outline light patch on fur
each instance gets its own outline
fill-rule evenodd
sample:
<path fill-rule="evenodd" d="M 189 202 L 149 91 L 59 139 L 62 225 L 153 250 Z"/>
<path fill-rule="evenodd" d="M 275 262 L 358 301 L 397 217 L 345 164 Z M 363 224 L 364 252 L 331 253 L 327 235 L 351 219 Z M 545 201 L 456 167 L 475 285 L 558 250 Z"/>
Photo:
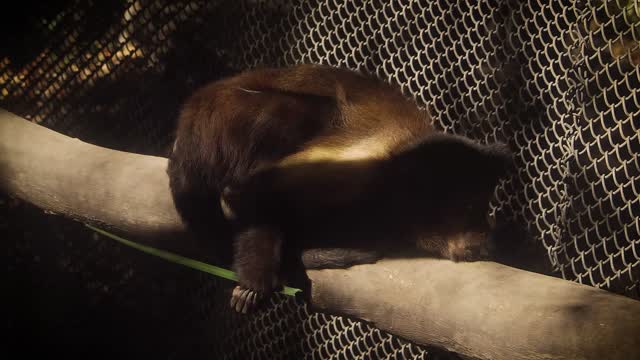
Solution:
<path fill-rule="evenodd" d="M 389 156 L 389 148 L 393 143 L 389 141 L 391 137 L 370 137 L 372 138 L 367 138 L 342 150 L 341 157 L 344 160 L 358 160 L 374 158 L 381 158 Z"/>
<path fill-rule="evenodd" d="M 319 146 L 313 147 L 284 159 L 280 163 L 281 166 L 286 166 L 312 162 L 331 161 L 335 162 L 344 161 L 353 161 L 371 159 L 379 159 L 388 157 L 390 148 L 394 143 L 390 137 L 377 135 L 363 139 L 353 144 L 345 146 L 335 145 L 337 146 Z"/>
<path fill-rule="evenodd" d="M 249 93 L 258 94 L 262 92 L 260 91 L 252 90 L 240 87 L 239 87 L 236 89 Z"/>
<path fill-rule="evenodd" d="M 226 220 L 232 221 L 236 219 L 236 215 L 223 196 L 221 196 L 220 199 L 220 205 L 224 216 Z"/>

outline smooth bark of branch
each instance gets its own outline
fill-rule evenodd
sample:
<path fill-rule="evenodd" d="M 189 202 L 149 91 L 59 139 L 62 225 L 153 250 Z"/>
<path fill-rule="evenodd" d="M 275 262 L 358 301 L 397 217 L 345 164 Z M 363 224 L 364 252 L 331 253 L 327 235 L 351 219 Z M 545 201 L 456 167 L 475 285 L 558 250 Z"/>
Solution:
<path fill-rule="evenodd" d="M 490 262 L 461 263 L 432 259 L 393 259 L 343 270 L 316 270 L 307 272 L 312 284 L 310 299 L 313 306 L 324 311 L 351 316 L 371 322 L 381 329 L 421 344 L 438 346 L 472 357 L 497 359 L 640 359 L 640 302 L 590 287 Z M 165 171 L 167 159 L 105 149 L 70 138 L 29 122 L 0 109 L 0 186 L 6 191 L 44 209 L 85 221 L 108 224 L 131 234 L 148 236 L 185 232 L 172 203 Z"/>
<path fill-rule="evenodd" d="M 165 174 L 167 159 L 112 150 L 82 142 L 55 132 L 0 109 L 0 186 L 9 193 L 44 209 L 83 221 L 106 224 L 133 234 L 145 236 L 183 231 L 184 227 L 173 205 L 168 185 L 168 178 Z"/>

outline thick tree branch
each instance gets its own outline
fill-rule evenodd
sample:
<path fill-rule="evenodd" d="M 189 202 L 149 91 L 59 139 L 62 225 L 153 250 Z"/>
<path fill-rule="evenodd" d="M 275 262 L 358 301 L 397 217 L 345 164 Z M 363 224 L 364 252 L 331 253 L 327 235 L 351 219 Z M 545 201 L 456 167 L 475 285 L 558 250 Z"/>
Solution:
<path fill-rule="evenodd" d="M 129 233 L 146 236 L 170 232 L 183 231 L 184 227 L 173 205 L 168 185 L 168 178 L 165 174 L 167 159 L 112 150 L 92 145 L 57 133 L 0 109 L 0 185 L 9 193 L 47 210 L 85 221 L 108 224 Z"/>
<path fill-rule="evenodd" d="M 421 344 L 440 346 L 467 356 L 491 359 L 640 359 L 640 302 L 590 287 L 489 262 L 460 263 L 431 259 L 382 260 L 376 264 L 356 266 L 346 270 L 307 271 L 312 283 L 311 304 L 328 312 L 349 315 L 372 322 L 381 329 Z M 6 191 L 42 208 L 81 220 L 108 224 L 132 234 L 149 236 L 183 232 L 184 228 L 173 206 L 165 173 L 166 159 L 110 150 L 81 142 L 36 125 L 0 109 L 0 186 Z"/>

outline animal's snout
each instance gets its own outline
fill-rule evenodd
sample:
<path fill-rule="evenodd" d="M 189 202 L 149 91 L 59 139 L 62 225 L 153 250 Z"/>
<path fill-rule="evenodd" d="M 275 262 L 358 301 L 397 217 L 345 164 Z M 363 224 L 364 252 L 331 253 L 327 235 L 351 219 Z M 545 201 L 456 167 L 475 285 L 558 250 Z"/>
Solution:
<path fill-rule="evenodd" d="M 448 242 L 448 257 L 454 261 L 474 261 L 487 260 L 491 258 L 494 251 L 493 243 L 486 233 L 482 232 L 464 232 L 451 237 Z"/>

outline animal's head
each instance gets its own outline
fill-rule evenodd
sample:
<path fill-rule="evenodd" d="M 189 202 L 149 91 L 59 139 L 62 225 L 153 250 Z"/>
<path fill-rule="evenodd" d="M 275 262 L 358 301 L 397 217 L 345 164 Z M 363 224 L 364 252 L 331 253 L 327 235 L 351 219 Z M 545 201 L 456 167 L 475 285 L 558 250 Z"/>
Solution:
<path fill-rule="evenodd" d="M 450 252 L 449 258 L 469 260 L 478 255 L 490 254 L 492 246 L 489 239 L 491 227 L 488 216 L 489 204 L 499 180 L 507 174 L 513 166 L 512 154 L 507 145 L 499 143 L 483 145 L 463 137 L 444 134 L 434 134 L 397 154 L 394 161 L 396 170 L 404 173 L 401 177 L 407 184 L 408 193 L 413 193 L 422 205 L 422 209 L 415 209 L 425 215 L 423 221 L 429 229 L 429 233 L 448 240 L 441 252 L 446 255 Z"/>

